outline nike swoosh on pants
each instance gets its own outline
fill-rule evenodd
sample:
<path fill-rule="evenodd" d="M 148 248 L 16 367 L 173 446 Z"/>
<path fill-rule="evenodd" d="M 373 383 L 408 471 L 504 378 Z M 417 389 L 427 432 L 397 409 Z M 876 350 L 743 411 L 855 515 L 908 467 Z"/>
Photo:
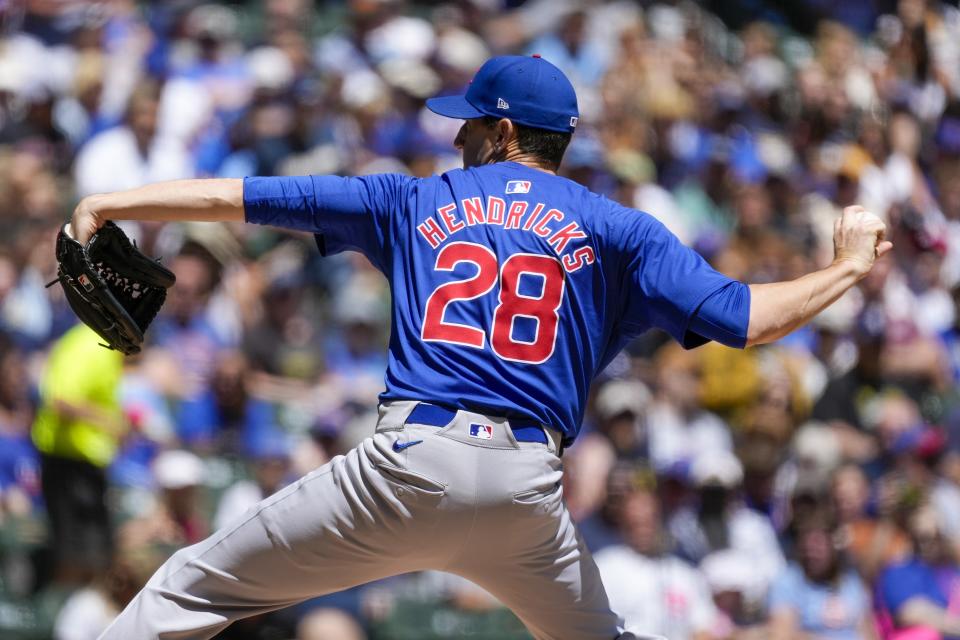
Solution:
<path fill-rule="evenodd" d="M 392 447 L 394 451 L 398 452 L 417 444 L 423 443 L 423 440 L 415 440 L 403 443 L 398 441 L 394 442 Z"/>

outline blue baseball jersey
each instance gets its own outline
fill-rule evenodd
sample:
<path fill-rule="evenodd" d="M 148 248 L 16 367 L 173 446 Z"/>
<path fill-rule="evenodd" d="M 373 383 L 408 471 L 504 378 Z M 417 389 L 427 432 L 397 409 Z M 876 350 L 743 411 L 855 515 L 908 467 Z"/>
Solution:
<path fill-rule="evenodd" d="M 712 337 L 741 347 L 746 331 L 743 285 L 713 270 L 698 254 L 683 245 L 652 216 L 615 203 L 569 180 L 510 161 L 420 179 L 390 174 L 355 177 L 318 176 L 246 178 L 243 185 L 246 221 L 314 232 L 322 252 L 361 251 L 387 277 L 393 298 L 388 366 L 381 400 L 418 400 L 497 415 L 535 420 L 562 431 L 568 443 L 577 435 L 591 381 L 629 340 L 656 325 L 688 347 Z M 699 319 L 694 333 L 690 326 L 702 304 L 724 290 L 733 291 L 735 304 L 724 298 L 714 312 L 717 320 Z"/>

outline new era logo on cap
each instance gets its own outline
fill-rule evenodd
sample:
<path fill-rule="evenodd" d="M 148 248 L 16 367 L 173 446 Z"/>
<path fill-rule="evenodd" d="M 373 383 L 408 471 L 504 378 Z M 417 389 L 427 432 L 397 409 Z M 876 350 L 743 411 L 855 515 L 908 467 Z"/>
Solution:
<path fill-rule="evenodd" d="M 529 181 L 513 180 L 506 183 L 505 193 L 508 194 L 529 193 L 532 183 Z"/>
<path fill-rule="evenodd" d="M 507 110 L 510 106 L 508 102 L 502 98 L 498 98 L 497 107 L 499 109 Z"/>
<path fill-rule="evenodd" d="M 469 435 L 474 438 L 486 440 L 492 439 L 493 435 L 493 429 L 492 425 L 476 423 L 471 423 L 469 426 Z"/>
<path fill-rule="evenodd" d="M 570 119 L 570 127 L 576 128 L 575 127 L 577 126 L 578 122 L 578 117 L 576 116 L 571 116 Z"/>

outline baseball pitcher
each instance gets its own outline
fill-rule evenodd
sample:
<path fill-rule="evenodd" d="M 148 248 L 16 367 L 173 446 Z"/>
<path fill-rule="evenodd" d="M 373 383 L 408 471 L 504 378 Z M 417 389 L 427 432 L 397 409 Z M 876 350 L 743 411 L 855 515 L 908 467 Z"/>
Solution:
<path fill-rule="evenodd" d="M 395 574 L 430 569 L 454 572 L 485 588 L 514 611 L 537 639 L 580 640 L 630 638 L 609 606 L 598 572 L 563 503 L 561 452 L 576 438 L 591 381 L 628 341 L 652 327 L 660 327 L 687 348 L 712 340 L 738 348 L 776 340 L 807 322 L 867 274 L 876 259 L 890 249 L 881 220 L 859 207 L 847 207 L 835 228 L 835 259 L 829 267 L 790 282 L 749 286 L 716 272 L 652 217 L 614 202 L 556 174 L 566 147 L 578 123 L 575 90 L 560 70 L 538 56 L 492 58 L 478 71 L 466 95 L 431 99 L 427 106 L 440 115 L 465 120 L 454 142 L 463 155 L 463 168 L 420 180 L 402 175 L 273 177 L 179 181 L 88 197 L 77 206 L 68 232 L 83 245 L 109 220 L 238 221 L 311 231 L 324 254 L 360 250 L 387 277 L 393 295 L 389 360 L 376 432 L 346 455 L 338 457 L 263 502 L 204 541 L 174 554 L 101 637 L 111 640 L 209 638 L 235 620 Z"/>

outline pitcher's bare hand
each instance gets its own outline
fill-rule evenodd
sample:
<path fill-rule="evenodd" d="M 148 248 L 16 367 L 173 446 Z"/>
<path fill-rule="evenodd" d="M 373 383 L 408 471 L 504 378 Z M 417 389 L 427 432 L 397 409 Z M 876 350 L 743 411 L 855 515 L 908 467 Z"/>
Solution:
<path fill-rule="evenodd" d="M 90 197 L 83 199 L 77 206 L 74 211 L 72 217 L 68 234 L 82 244 L 86 244 L 89 239 L 93 236 L 106 221 L 98 216 Z"/>
<path fill-rule="evenodd" d="M 858 204 L 844 208 L 842 215 L 834 224 L 834 234 L 835 262 L 847 261 L 855 265 L 863 278 L 870 270 L 876 259 L 888 252 L 892 247 L 892 243 L 885 240 L 886 226 L 881 219 Z"/>

